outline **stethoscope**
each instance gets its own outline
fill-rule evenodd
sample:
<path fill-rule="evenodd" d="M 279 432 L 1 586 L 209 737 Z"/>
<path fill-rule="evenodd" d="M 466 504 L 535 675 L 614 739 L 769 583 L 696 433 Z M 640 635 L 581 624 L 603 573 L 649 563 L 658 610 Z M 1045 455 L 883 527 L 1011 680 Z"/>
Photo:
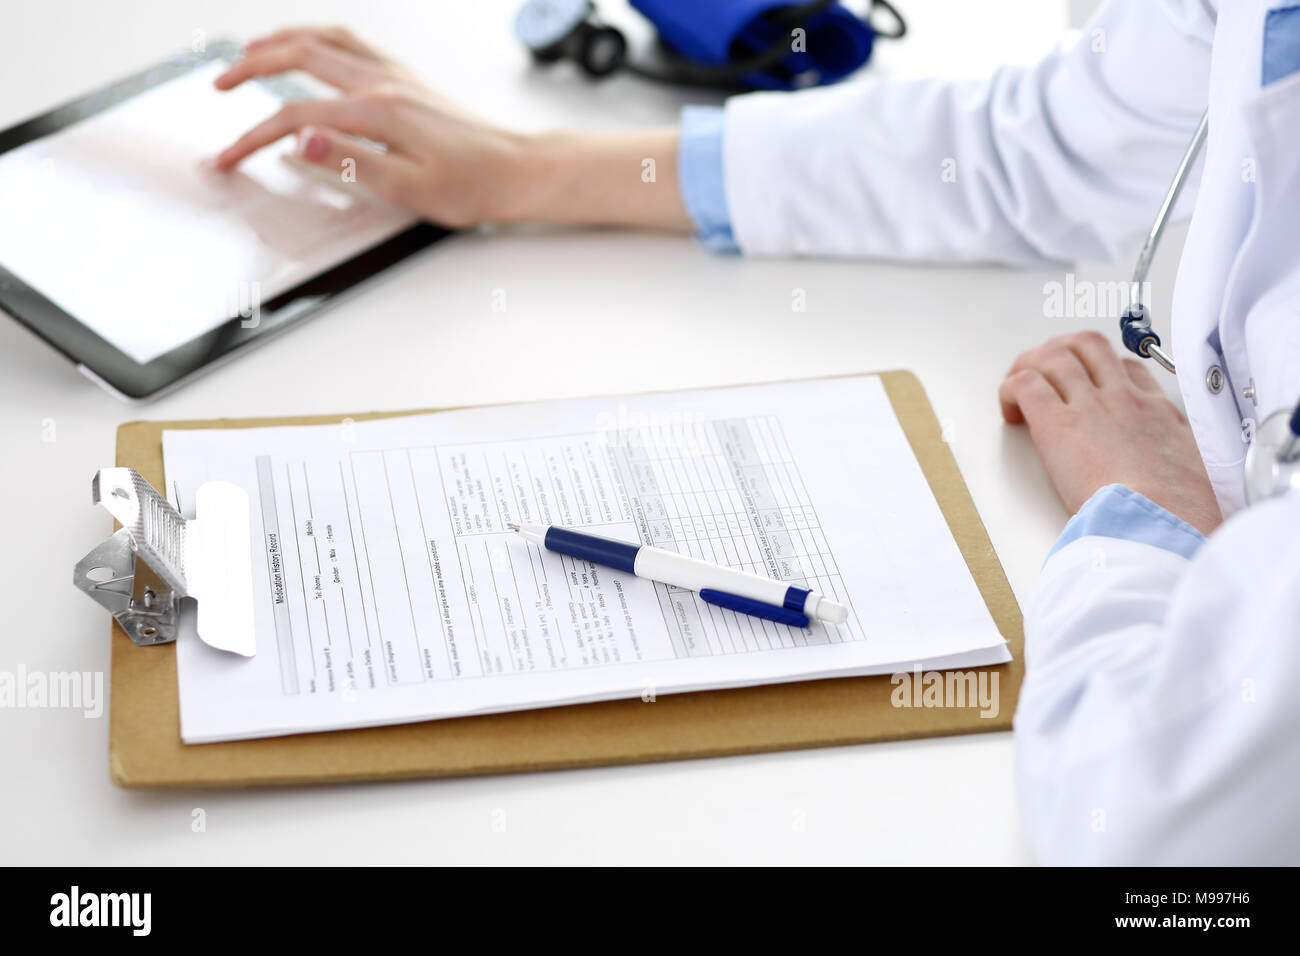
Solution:
<path fill-rule="evenodd" d="M 1201 119 L 1189 143 L 1142 247 L 1131 280 L 1129 305 L 1119 321 L 1124 345 L 1139 357 L 1151 359 L 1171 373 L 1176 373 L 1175 363 L 1152 328 L 1149 312 L 1142 297 L 1151 264 L 1175 204 L 1206 141 L 1208 133 L 1208 109 Z M 1293 409 L 1282 408 L 1269 415 L 1257 428 L 1247 452 L 1244 470 L 1245 499 L 1249 505 L 1282 494 L 1291 489 L 1300 490 L 1300 401 Z"/>

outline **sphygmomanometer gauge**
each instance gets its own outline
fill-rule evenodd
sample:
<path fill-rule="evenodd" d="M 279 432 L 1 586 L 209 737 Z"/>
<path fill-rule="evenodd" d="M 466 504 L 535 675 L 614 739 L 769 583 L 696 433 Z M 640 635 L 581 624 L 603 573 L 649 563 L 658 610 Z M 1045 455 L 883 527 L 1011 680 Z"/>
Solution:
<path fill-rule="evenodd" d="M 588 0 L 528 0 L 519 11 L 513 24 L 516 36 L 538 61 L 549 62 L 564 59 L 573 59 L 591 76 L 604 76 L 619 68 L 624 63 L 627 47 L 626 40 L 619 30 L 596 21 L 594 5 Z"/>

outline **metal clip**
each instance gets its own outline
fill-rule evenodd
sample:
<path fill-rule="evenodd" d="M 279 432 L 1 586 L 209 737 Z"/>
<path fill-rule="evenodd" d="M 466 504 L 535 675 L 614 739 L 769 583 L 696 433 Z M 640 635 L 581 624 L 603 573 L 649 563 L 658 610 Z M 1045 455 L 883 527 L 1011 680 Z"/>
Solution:
<path fill-rule="evenodd" d="M 197 489 L 195 518 L 187 520 L 134 469 L 119 467 L 99 470 L 92 482 L 92 501 L 105 507 L 123 527 L 85 556 L 74 568 L 74 585 L 111 612 L 131 640 L 139 646 L 169 643 L 177 640 L 181 599 L 191 597 L 198 601 L 197 626 L 200 638 L 213 647 L 252 656 L 256 647 L 253 622 L 248 494 L 227 482 L 209 482 Z"/>

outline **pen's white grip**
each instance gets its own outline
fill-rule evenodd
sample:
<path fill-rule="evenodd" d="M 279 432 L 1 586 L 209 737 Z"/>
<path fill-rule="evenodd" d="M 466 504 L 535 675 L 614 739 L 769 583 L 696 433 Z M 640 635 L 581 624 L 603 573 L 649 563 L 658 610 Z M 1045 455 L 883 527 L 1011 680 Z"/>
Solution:
<path fill-rule="evenodd" d="M 637 576 L 696 591 L 711 588 L 783 607 L 789 584 L 774 579 L 717 565 L 677 553 L 649 546 L 642 546 L 637 554 L 634 568 Z"/>

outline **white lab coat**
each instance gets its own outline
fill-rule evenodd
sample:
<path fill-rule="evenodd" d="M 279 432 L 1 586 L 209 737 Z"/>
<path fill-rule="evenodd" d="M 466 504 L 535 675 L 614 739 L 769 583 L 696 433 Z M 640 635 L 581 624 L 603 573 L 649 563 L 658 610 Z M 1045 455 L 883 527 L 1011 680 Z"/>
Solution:
<path fill-rule="evenodd" d="M 1242 512 L 1242 466 L 1252 423 L 1300 396 L 1300 73 L 1260 88 L 1264 14 L 1279 0 L 1111 0 L 1074 42 L 1030 69 L 1005 69 L 980 82 L 878 80 L 790 95 L 758 94 L 730 100 L 724 130 L 725 185 L 735 238 L 746 253 L 1025 263 L 1078 259 L 1116 259 L 1147 228 L 1207 102 L 1211 128 L 1201 171 L 1185 191 L 1185 208 L 1195 205 L 1173 302 L 1173 346 L 1185 408 L 1225 515 L 1234 515 L 1190 561 L 1154 546 L 1100 537 L 1082 537 L 1050 557 L 1025 618 L 1027 672 L 1016 717 L 1018 784 L 1023 819 L 1037 856 L 1044 862 L 1300 862 L 1300 495 Z M 1212 393 L 1206 375 L 1217 364 L 1227 384 Z"/>

